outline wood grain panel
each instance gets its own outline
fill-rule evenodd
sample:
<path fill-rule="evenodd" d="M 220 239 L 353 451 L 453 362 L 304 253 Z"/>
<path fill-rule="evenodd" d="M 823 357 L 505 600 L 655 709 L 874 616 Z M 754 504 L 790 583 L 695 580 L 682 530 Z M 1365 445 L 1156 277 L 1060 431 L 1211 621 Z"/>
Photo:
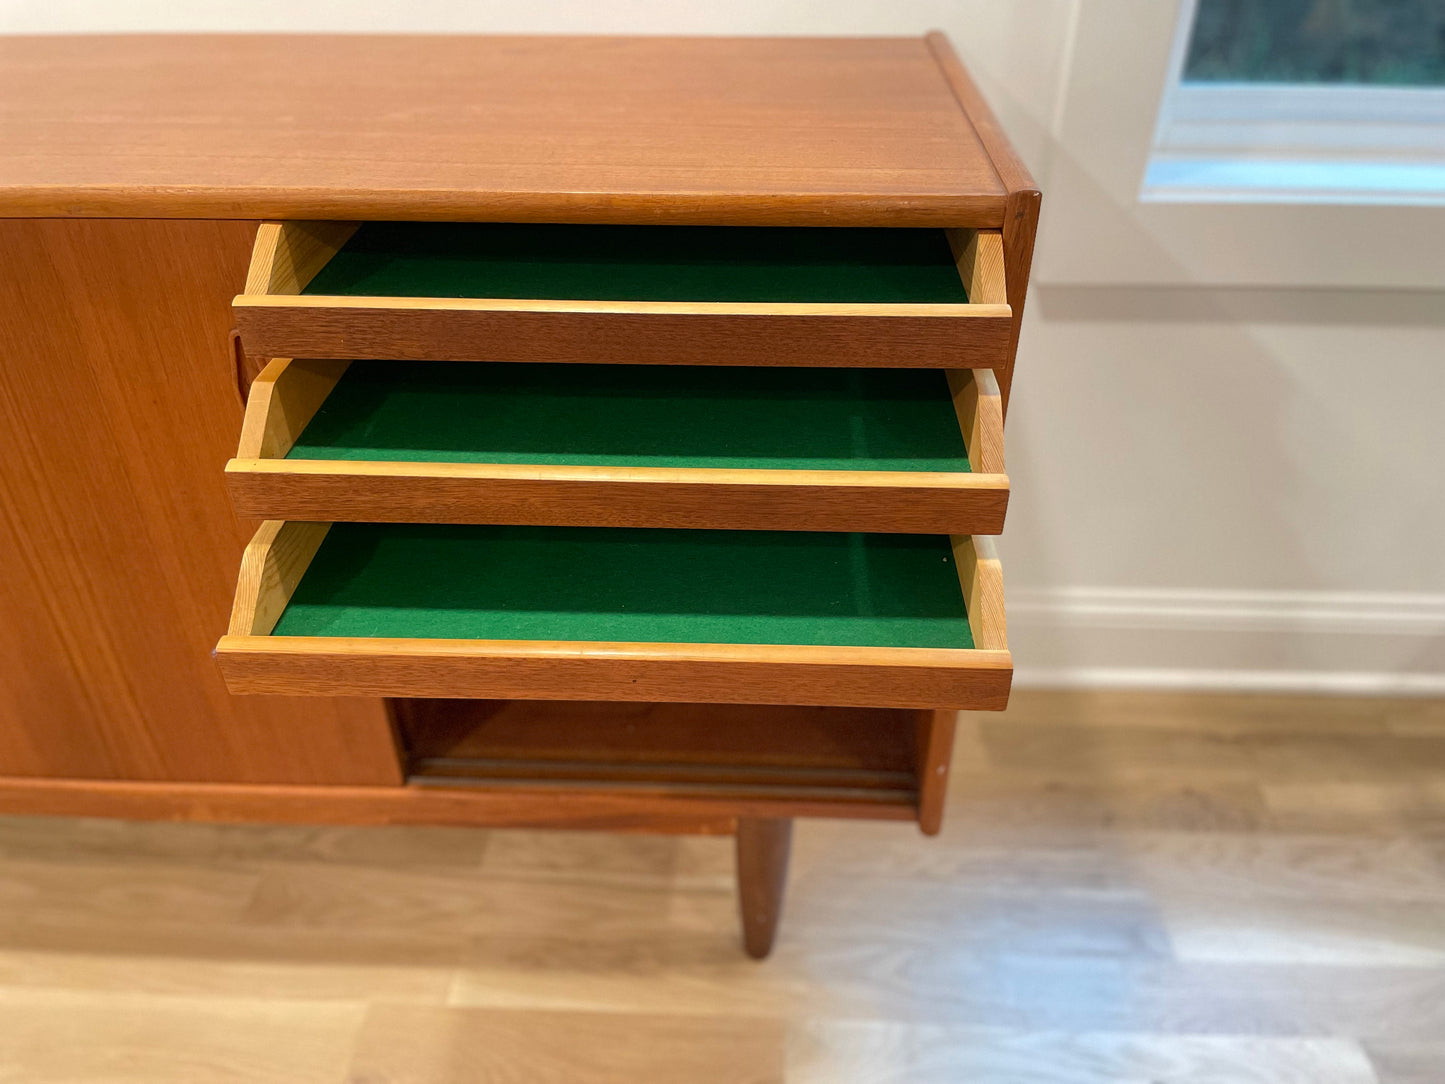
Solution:
<path fill-rule="evenodd" d="M 349 367 L 350 362 L 345 360 L 276 358 L 271 360 L 251 383 L 237 454 L 240 459 L 283 458 L 291 449 L 317 411 Z"/>
<path fill-rule="evenodd" d="M 576 526 L 995 534 L 1003 530 L 1009 494 L 1006 474 L 809 471 L 588 467 L 237 459 L 225 467 L 232 499 L 238 515 L 289 520 L 519 524 Z"/>
<path fill-rule="evenodd" d="M 951 394 L 964 437 L 973 470 L 984 476 L 1006 476 L 1005 468 L 1002 401 L 1000 390 L 993 372 L 989 370 L 965 370 L 949 370 L 947 377 Z M 1001 534 L 1001 526 L 999 531 L 976 531 L 967 533 L 984 534 Z"/>
<path fill-rule="evenodd" d="M 257 534 L 244 552 L 228 632 L 238 636 L 265 636 L 272 631 L 330 528 L 330 523 L 268 521 L 263 523 Z"/>
<path fill-rule="evenodd" d="M 208 655 L 228 608 L 234 572 L 250 531 L 229 509 L 221 470 L 242 415 L 228 343 L 229 299 L 244 277 L 254 226 L 248 223 L 40 220 L 0 222 L 0 351 L 0 544 L 5 556 L 0 593 L 0 774 L 175 780 L 388 783 L 400 776 L 382 703 L 232 698 Z"/>
<path fill-rule="evenodd" d="M 955 560 L 966 602 L 969 620 L 976 647 L 989 650 L 1007 650 L 1006 614 L 1001 566 L 993 539 L 988 537 L 960 537 L 953 539 Z"/>
<path fill-rule="evenodd" d="M 607 38 L 424 36 L 133 36 L 24 37 L 0 40 L 0 214 L 237 218 L 461 219 L 511 221 L 999 227 L 1007 192 L 922 38 Z"/>
<path fill-rule="evenodd" d="M 1012 660 L 1007 650 L 975 650 L 688 644 L 613 644 L 361 638 L 223 636 L 215 654 L 233 692 L 338 696 L 389 696 L 661 701 L 665 702 L 776 703 L 870 707 L 1005 709 L 1012 675 Z"/>
<path fill-rule="evenodd" d="M 299 294 L 359 228 L 359 222 L 303 221 L 294 223 L 262 222 L 258 228 L 245 287 L 246 294 Z"/>
<path fill-rule="evenodd" d="M 948 229 L 946 233 L 970 302 L 974 304 L 1007 304 L 1006 270 L 1001 232 L 992 230 Z"/>
<path fill-rule="evenodd" d="M 1008 305 L 767 305 L 673 302 L 536 301 L 264 295 L 239 295 L 234 300 L 235 322 L 248 353 L 268 356 L 460 361 L 518 361 L 563 363 L 864 366 L 915 368 L 998 368 L 1006 364 L 1012 321 Z"/>

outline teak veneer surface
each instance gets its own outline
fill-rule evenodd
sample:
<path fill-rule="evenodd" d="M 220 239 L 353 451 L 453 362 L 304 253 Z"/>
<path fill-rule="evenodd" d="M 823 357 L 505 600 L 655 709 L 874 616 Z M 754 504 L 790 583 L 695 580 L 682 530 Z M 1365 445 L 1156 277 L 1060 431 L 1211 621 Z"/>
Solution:
<path fill-rule="evenodd" d="M 925 38 L 763 38 L 375 36 L 132 36 L 0 37 L 0 214 L 18 216 L 419 219 L 640 223 L 991 226 L 1003 225 L 1008 190 Z"/>
<path fill-rule="evenodd" d="M 49 776 L 143 780 L 385 784 L 401 779 L 385 710 L 381 702 L 229 696 L 209 652 L 230 604 L 237 562 L 253 527 L 235 519 L 221 472 L 241 418 L 235 364 L 227 345 L 230 296 L 243 280 L 255 225 L 223 222 L 31 220 L 0 223 L 0 525 L 0 776 Z"/>

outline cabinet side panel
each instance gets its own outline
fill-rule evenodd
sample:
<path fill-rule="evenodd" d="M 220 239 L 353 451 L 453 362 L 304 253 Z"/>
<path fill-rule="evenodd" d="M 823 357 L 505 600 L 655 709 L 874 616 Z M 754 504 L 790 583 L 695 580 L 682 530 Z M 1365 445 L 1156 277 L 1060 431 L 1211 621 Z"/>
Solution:
<path fill-rule="evenodd" d="M 256 526 L 236 519 L 227 500 L 223 468 L 235 442 L 242 414 L 228 342 L 231 298 L 243 285 L 256 224 L 239 222 L 53 219 L 0 221 L 0 551 L 0 775 L 230 782 L 383 784 L 400 781 L 400 771 L 385 705 L 381 701 L 230 697 L 209 654 L 226 621 L 242 549 Z"/>
<path fill-rule="evenodd" d="M 985 149 L 996 173 L 1007 193 L 1002 229 L 1009 303 L 1012 309 L 1013 320 L 1006 364 L 996 371 L 1002 394 L 1005 413 L 1008 407 L 1041 206 L 1041 195 L 1032 176 L 944 34 L 935 30 L 927 36 L 927 43 L 960 105 Z"/>

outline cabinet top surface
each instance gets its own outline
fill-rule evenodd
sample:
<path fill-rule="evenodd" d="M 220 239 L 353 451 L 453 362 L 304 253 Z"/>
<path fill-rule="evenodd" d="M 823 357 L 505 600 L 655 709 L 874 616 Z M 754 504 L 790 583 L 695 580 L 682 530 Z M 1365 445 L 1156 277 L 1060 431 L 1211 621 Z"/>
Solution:
<path fill-rule="evenodd" d="M 379 218 L 716 224 L 999 225 L 1008 188 L 994 162 L 1011 154 L 979 100 L 957 90 L 960 76 L 940 35 L 927 38 L 755 38 L 380 36 L 245 36 L 0 37 L 0 216 Z"/>

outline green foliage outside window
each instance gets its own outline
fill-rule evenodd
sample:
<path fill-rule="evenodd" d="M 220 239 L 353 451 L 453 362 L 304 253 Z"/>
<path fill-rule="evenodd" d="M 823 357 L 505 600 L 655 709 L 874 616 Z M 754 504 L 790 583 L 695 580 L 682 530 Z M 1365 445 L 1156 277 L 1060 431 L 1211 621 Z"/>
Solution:
<path fill-rule="evenodd" d="M 1198 0 L 1197 14 L 1185 68 L 1186 81 L 1226 81 L 1425 86 L 1445 85 L 1445 0 Z"/>

